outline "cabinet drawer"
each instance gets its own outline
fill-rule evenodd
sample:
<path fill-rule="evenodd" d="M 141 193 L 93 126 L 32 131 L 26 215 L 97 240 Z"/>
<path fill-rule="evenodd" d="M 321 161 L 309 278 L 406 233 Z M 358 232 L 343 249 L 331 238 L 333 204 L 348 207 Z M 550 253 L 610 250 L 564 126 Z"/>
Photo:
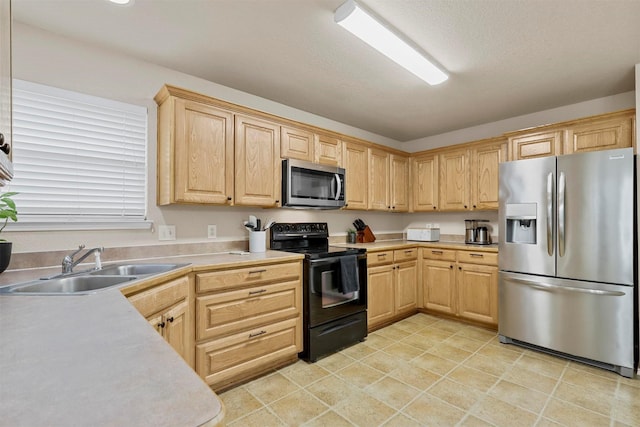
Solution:
<path fill-rule="evenodd" d="M 439 249 L 431 248 L 422 248 L 422 255 L 423 259 L 430 259 L 448 261 L 456 261 L 456 251 L 454 250 Z"/>
<path fill-rule="evenodd" d="M 418 250 L 417 248 L 407 248 L 405 249 L 400 249 L 394 250 L 394 262 L 401 262 L 411 260 L 417 260 Z"/>
<path fill-rule="evenodd" d="M 392 263 L 394 254 L 392 250 L 387 251 L 383 251 L 367 253 L 367 265 L 372 266 L 385 264 Z"/>
<path fill-rule="evenodd" d="M 498 254 L 496 253 L 483 252 L 463 251 L 458 251 L 458 256 L 457 261 L 463 263 L 481 264 L 488 265 L 498 265 Z"/>
<path fill-rule="evenodd" d="M 279 281 L 286 281 L 299 279 L 301 276 L 301 262 L 295 262 L 283 264 L 255 266 L 231 270 L 224 270 L 207 273 L 196 274 L 196 292 L 203 292 L 220 290 L 232 288 L 240 286 L 254 286 Z"/>
<path fill-rule="evenodd" d="M 148 317 L 173 305 L 187 298 L 189 283 L 188 277 L 182 277 L 131 296 L 128 298 L 130 302 L 144 317 Z"/>
<path fill-rule="evenodd" d="M 234 378 L 246 376 L 253 370 L 257 370 L 278 360 L 293 356 L 302 350 L 301 341 L 301 318 L 295 318 L 264 326 L 198 345 L 196 349 L 196 372 L 211 386 L 221 385 L 231 382 Z"/>
<path fill-rule="evenodd" d="M 196 297 L 196 336 L 197 340 L 225 335 L 288 318 L 300 316 L 301 306 L 301 285 L 300 280 L 250 288 Z"/>

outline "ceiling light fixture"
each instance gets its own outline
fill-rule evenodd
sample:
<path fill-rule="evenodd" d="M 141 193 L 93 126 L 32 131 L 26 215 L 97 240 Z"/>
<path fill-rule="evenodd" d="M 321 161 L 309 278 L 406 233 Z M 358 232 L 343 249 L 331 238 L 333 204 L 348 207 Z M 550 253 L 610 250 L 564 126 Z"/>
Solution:
<path fill-rule="evenodd" d="M 435 85 L 443 82 L 448 79 L 448 75 L 438 68 L 415 49 L 408 44 L 364 10 L 353 0 L 348 0 L 335 11 L 334 18 L 335 22 L 395 62 L 431 85 Z"/>
<path fill-rule="evenodd" d="M 131 0 L 108 0 L 111 1 L 113 3 L 120 5 L 125 5 L 129 4 Z"/>

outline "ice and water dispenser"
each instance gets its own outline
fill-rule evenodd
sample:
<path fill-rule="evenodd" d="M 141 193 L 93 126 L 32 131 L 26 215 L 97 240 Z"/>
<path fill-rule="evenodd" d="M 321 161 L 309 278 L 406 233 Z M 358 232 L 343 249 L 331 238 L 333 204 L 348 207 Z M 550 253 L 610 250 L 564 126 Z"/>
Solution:
<path fill-rule="evenodd" d="M 537 203 L 507 203 L 505 208 L 506 226 L 506 243 L 536 244 L 536 230 L 538 225 L 537 212 Z"/>

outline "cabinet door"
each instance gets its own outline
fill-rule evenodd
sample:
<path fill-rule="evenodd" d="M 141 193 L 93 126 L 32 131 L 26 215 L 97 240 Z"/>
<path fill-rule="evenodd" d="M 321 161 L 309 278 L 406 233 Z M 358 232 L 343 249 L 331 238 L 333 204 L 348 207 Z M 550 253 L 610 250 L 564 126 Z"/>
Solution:
<path fill-rule="evenodd" d="M 567 137 L 564 143 L 564 154 L 632 147 L 633 123 L 633 113 L 626 113 L 621 115 L 616 116 L 590 120 L 570 126 L 567 132 Z"/>
<path fill-rule="evenodd" d="M 509 160 L 515 160 L 551 156 L 556 156 L 562 154 L 562 130 L 552 131 L 540 132 L 509 137 Z"/>
<path fill-rule="evenodd" d="M 439 210 L 464 210 L 468 209 L 469 201 L 469 186 L 468 182 L 469 160 L 468 150 L 464 149 L 460 150 L 453 150 L 441 153 L 439 158 L 440 168 L 439 193 L 440 204 Z"/>
<path fill-rule="evenodd" d="M 438 180 L 439 172 L 437 155 L 425 155 L 413 158 L 413 180 L 412 184 L 414 193 L 413 196 L 413 211 L 432 211 L 437 210 L 438 200 Z"/>
<path fill-rule="evenodd" d="M 473 149 L 471 154 L 472 162 L 470 181 L 472 187 L 471 196 L 471 208 L 481 210 L 493 209 L 497 210 L 499 202 L 498 194 L 499 190 L 499 181 L 498 177 L 499 163 L 506 161 L 507 151 L 507 146 L 506 141 L 484 145 Z"/>
<path fill-rule="evenodd" d="M 365 210 L 368 206 L 367 202 L 368 190 L 368 154 L 366 146 L 348 142 L 343 144 L 343 164 L 346 171 L 346 193 L 345 208 L 350 209 L 358 209 Z"/>
<path fill-rule="evenodd" d="M 494 266 L 477 265 L 469 264 L 459 264 L 457 275 L 458 299 L 458 313 L 461 317 L 494 325 L 498 324 L 498 268 Z"/>
<path fill-rule="evenodd" d="M 390 187 L 389 182 L 390 160 L 390 154 L 384 151 L 376 149 L 369 149 L 369 200 L 368 209 L 375 210 L 387 211 L 391 209 L 390 201 Z"/>
<path fill-rule="evenodd" d="M 314 160 L 316 163 L 342 167 L 342 143 L 339 139 L 323 135 L 316 134 L 314 140 Z"/>
<path fill-rule="evenodd" d="M 280 149 L 282 158 L 290 158 L 308 161 L 312 161 L 313 157 L 314 139 L 313 133 L 305 130 L 282 126 L 280 135 L 281 141 Z"/>
<path fill-rule="evenodd" d="M 164 338 L 189 365 L 194 366 L 191 360 L 192 348 L 193 344 L 190 338 L 189 328 L 190 322 L 188 317 L 189 311 L 189 301 L 185 299 L 165 312 L 163 317 L 164 325 Z"/>
<path fill-rule="evenodd" d="M 196 102 L 175 99 L 175 140 L 173 149 L 175 158 L 174 171 L 174 202 L 217 204 L 226 204 L 232 202 L 233 192 L 233 172 L 234 168 L 233 145 L 233 114 L 229 112 Z M 163 162 L 169 160 L 160 155 L 159 161 Z M 167 177 L 160 176 L 160 180 Z"/>
<path fill-rule="evenodd" d="M 395 303 L 396 315 L 410 311 L 414 311 L 417 307 L 417 261 L 398 264 L 395 267 Z"/>
<path fill-rule="evenodd" d="M 235 196 L 237 205 L 276 207 L 280 201 L 280 174 L 280 127 L 273 123 L 250 117 L 237 115 L 235 119 L 235 132 L 236 136 L 235 145 Z"/>
<path fill-rule="evenodd" d="M 439 261 L 431 260 L 425 260 L 423 263 L 423 281 L 424 307 L 428 309 L 445 313 L 452 314 L 456 314 L 456 290 L 454 262 Z"/>
<path fill-rule="evenodd" d="M 390 166 L 391 170 L 390 175 L 390 198 L 392 212 L 407 212 L 409 209 L 409 160 L 407 157 L 395 155 L 391 155 L 390 162 Z"/>
<path fill-rule="evenodd" d="M 385 322 L 392 318 L 395 314 L 394 291 L 394 265 L 386 265 L 368 269 L 368 302 L 367 315 L 369 328 Z"/>

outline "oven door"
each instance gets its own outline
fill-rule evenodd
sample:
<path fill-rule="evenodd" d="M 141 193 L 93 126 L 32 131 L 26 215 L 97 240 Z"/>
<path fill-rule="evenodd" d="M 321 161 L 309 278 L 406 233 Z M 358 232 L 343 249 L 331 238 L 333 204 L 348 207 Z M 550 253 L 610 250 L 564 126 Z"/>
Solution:
<path fill-rule="evenodd" d="M 312 327 L 365 310 L 367 305 L 367 269 L 366 254 L 358 255 L 358 270 L 359 290 L 354 292 L 342 293 L 340 256 L 309 260 L 305 260 L 304 277 L 304 298 L 305 322 Z"/>

